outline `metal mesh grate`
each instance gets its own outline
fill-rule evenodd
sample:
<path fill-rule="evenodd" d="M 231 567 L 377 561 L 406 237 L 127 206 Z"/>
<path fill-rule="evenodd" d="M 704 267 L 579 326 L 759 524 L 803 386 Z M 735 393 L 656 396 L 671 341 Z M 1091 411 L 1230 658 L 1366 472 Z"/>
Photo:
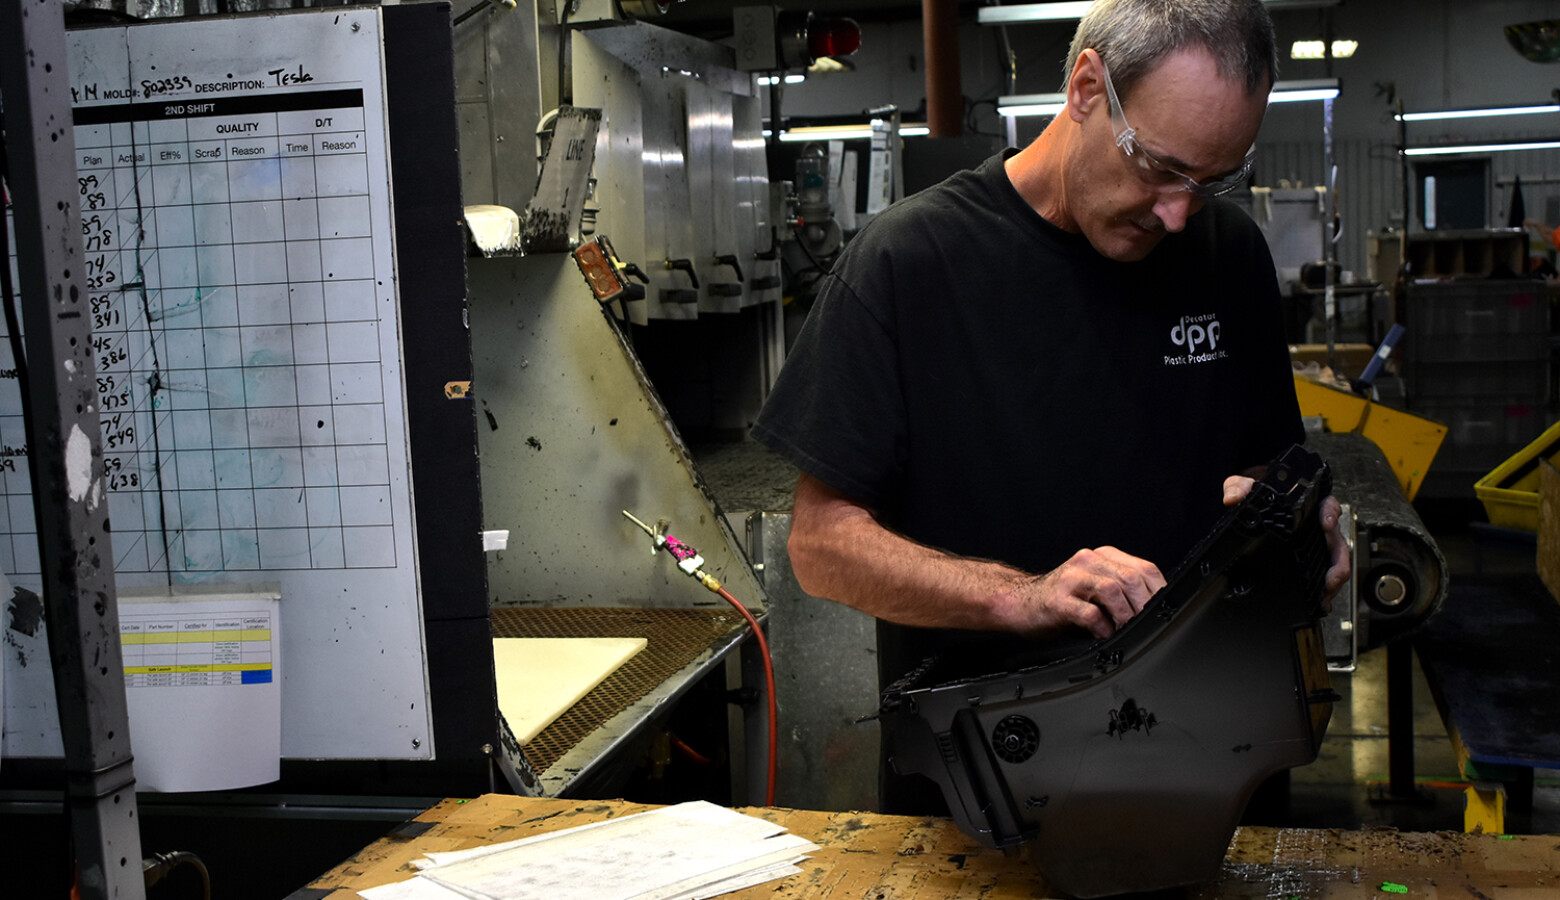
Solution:
<path fill-rule="evenodd" d="M 798 476 L 798 469 L 776 453 L 753 441 L 697 445 L 690 448 L 700 474 L 713 496 L 726 512 L 757 511 L 789 511 L 793 505 L 793 495 Z"/>
<path fill-rule="evenodd" d="M 525 756 L 538 771 L 546 771 L 580 741 L 710 649 L 716 640 L 744 624 L 742 617 L 732 609 L 544 608 L 493 608 L 489 614 L 494 638 L 553 637 L 645 637 L 648 645 L 542 731 L 525 748 Z"/>

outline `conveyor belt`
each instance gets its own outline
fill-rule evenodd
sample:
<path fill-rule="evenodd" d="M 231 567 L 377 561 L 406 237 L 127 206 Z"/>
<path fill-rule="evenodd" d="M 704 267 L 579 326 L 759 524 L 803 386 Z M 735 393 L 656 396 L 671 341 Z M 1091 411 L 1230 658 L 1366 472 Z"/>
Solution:
<path fill-rule="evenodd" d="M 1355 556 L 1354 582 L 1357 586 L 1356 620 L 1358 649 L 1361 653 L 1413 632 L 1440 608 L 1447 594 L 1448 569 L 1445 557 L 1406 497 L 1380 447 L 1359 434 L 1319 434 L 1307 436 L 1307 446 L 1325 458 L 1333 472 L 1334 493 L 1354 510 L 1358 539 Z"/>

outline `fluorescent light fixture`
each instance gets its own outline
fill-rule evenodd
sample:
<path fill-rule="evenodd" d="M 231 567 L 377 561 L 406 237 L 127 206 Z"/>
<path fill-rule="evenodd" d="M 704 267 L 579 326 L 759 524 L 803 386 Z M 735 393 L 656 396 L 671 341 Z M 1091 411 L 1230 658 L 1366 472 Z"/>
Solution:
<path fill-rule="evenodd" d="M 1400 152 L 1410 157 L 1526 150 L 1551 149 L 1560 148 L 1560 139 L 1539 141 L 1481 144 L 1416 147 L 1405 148 Z"/>
<path fill-rule="evenodd" d="M 1325 58 L 1326 43 L 1321 40 L 1293 42 L 1291 49 L 1291 58 L 1299 60 L 1316 60 Z M 1353 40 L 1339 39 L 1332 42 L 1332 57 L 1340 59 L 1352 57 L 1358 48 L 1358 42 Z"/>
<path fill-rule="evenodd" d="M 1065 105 L 1066 95 L 1062 93 L 1009 95 L 997 98 L 997 112 L 1004 117 L 1051 116 L 1058 115 Z M 1275 84 L 1269 98 L 1269 103 L 1275 103 L 1330 99 L 1338 97 L 1340 90 L 1338 78 L 1280 81 Z"/>
<path fill-rule="evenodd" d="M 1486 117 L 1539 114 L 1560 112 L 1560 104 L 1539 105 L 1512 107 L 1472 109 L 1409 113 L 1393 116 L 1397 120 L 1407 122 Z"/>
<path fill-rule="evenodd" d="M 805 74 L 792 73 L 783 76 L 783 83 L 788 84 L 796 84 L 804 82 L 806 78 Z M 780 76 L 759 76 L 756 83 L 760 86 L 769 86 L 777 83 L 781 83 Z"/>
<path fill-rule="evenodd" d="M 978 12 L 978 23 L 983 24 L 1008 24 L 1049 21 L 1064 21 L 1080 19 L 1093 4 L 1093 0 L 1065 0 L 1060 2 L 1022 4 L 1010 6 L 983 6 Z"/>
<path fill-rule="evenodd" d="M 1076 20 L 1081 18 L 1093 4 L 1093 0 L 1062 0 L 1062 2 L 1047 2 L 1020 4 L 1008 6 L 997 5 L 980 7 L 977 19 L 981 25 L 1000 25 L 1039 22 Z M 1341 0 L 1263 0 L 1270 9 L 1304 9 L 1337 6 Z"/>
<path fill-rule="evenodd" d="M 1333 99 L 1339 96 L 1340 89 L 1339 79 L 1334 78 L 1279 81 L 1275 83 L 1269 97 L 1269 104 Z"/>
<path fill-rule="evenodd" d="M 999 97 L 997 101 L 997 112 L 1004 117 L 1051 116 L 1058 115 L 1065 105 L 1066 95 L 1062 93 L 1011 95 Z"/>
<path fill-rule="evenodd" d="M 842 125 L 805 126 L 788 129 L 782 132 L 779 139 L 783 142 L 838 140 L 869 138 L 873 135 L 870 123 Z M 900 137 L 926 136 L 929 132 L 929 126 L 924 123 L 901 124 L 899 131 Z"/>

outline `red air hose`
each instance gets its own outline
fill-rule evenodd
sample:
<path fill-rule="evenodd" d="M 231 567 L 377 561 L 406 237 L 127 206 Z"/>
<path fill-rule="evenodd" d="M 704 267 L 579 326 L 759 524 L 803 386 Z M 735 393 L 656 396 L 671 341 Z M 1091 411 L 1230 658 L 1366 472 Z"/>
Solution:
<path fill-rule="evenodd" d="M 778 714 L 772 659 L 764 632 L 756 619 L 743 604 L 720 584 L 718 580 L 703 571 L 704 560 L 696 550 L 665 531 L 665 521 L 654 529 L 624 509 L 623 515 L 650 536 L 656 548 L 668 551 L 677 561 L 678 568 L 698 581 L 708 589 L 719 594 L 745 618 L 757 640 L 765 670 L 768 717 L 768 751 L 765 806 L 774 807 L 778 748 Z"/>
<path fill-rule="evenodd" d="M 778 720 L 775 679 L 771 655 L 764 632 L 755 618 L 742 603 L 723 587 L 717 587 L 717 593 L 737 610 L 748 622 L 757 640 L 764 666 L 768 715 L 768 738 L 765 806 L 773 807 L 775 802 L 776 768 L 778 749 Z"/>

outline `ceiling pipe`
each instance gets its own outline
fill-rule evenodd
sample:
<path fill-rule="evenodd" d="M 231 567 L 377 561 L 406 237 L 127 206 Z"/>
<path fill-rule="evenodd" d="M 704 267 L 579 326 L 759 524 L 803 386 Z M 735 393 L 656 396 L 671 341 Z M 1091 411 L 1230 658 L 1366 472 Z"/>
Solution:
<path fill-rule="evenodd" d="M 960 59 L 957 0 L 922 0 L 927 108 L 927 119 L 931 137 L 961 137 L 964 115 Z"/>

